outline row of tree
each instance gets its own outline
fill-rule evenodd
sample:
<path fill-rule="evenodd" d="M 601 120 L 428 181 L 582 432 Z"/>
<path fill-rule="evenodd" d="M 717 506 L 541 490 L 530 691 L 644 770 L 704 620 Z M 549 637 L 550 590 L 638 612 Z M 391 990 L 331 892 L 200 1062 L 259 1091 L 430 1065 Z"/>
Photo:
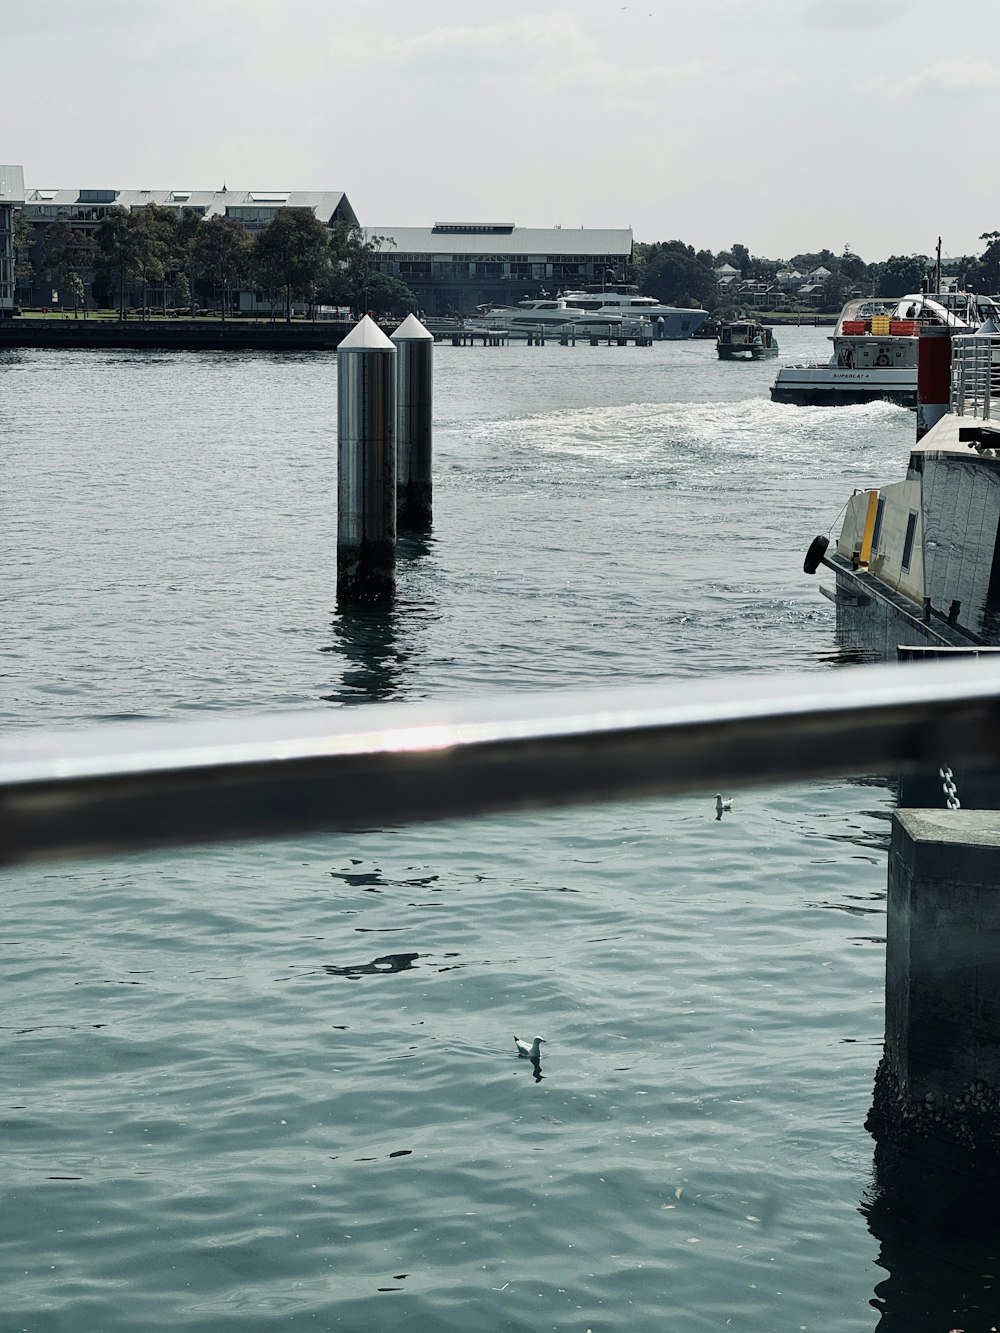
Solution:
<path fill-rule="evenodd" d="M 636 277 L 642 291 L 667 303 L 716 309 L 727 296 L 720 290 L 715 270 L 726 264 L 738 270 L 742 279 L 774 285 L 781 270 L 796 270 L 805 275 L 822 267 L 829 271 L 823 282 L 821 302 L 823 309 L 839 310 L 853 291 L 866 295 L 893 297 L 920 290 L 935 264 L 929 257 L 920 255 L 898 256 L 868 264 L 846 245 L 839 256 L 828 249 L 798 254 L 785 262 L 752 255 L 746 246 L 738 243 L 716 254 L 675 240 L 651 245 L 636 243 L 634 257 Z M 1000 232 L 989 232 L 980 238 L 988 243 L 983 256 L 963 256 L 942 262 L 942 276 L 956 276 L 965 289 L 989 294 L 1000 291 Z"/>
<path fill-rule="evenodd" d="M 45 228 L 41 265 L 68 300 L 78 306 L 85 300 L 84 274 L 93 273 L 95 293 L 124 314 L 129 289 L 142 286 L 142 308 L 148 308 L 151 292 L 158 292 L 163 306 L 192 307 L 197 286 L 209 285 L 225 319 L 233 292 L 252 290 L 282 309 L 290 321 L 293 303 L 328 304 L 400 315 L 416 307 L 416 297 L 402 281 L 379 271 L 374 260 L 387 241 L 384 237 L 367 238 L 359 228 L 341 225 L 329 231 L 308 208 L 280 208 L 266 227 L 252 234 L 238 221 L 221 214 L 204 219 L 192 209 L 177 211 L 152 203 L 138 209 L 110 208 L 94 232 L 84 232 L 61 218 Z M 15 241 L 24 256 L 32 238 L 23 224 Z M 18 276 L 30 276 L 23 258 Z"/>

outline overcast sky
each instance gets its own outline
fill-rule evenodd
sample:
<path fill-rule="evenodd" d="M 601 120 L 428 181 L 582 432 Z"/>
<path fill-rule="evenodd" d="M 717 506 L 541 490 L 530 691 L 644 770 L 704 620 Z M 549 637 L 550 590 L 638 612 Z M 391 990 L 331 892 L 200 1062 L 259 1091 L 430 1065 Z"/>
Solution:
<path fill-rule="evenodd" d="M 994 140 L 1000 102 L 1000 0 L 603 0 L 549 4 L 468 0 L 24 0 L 0 0 L 0 161 L 22 164 L 28 187 L 344 189 L 364 225 L 429 225 L 436 221 L 509 221 L 528 226 L 633 227 L 636 240 L 680 239 L 715 251 L 737 240 L 772 258 L 845 243 L 868 260 L 894 253 L 931 253 L 940 233 L 945 254 L 979 253 L 981 232 L 1000 229 L 1000 180 Z"/>

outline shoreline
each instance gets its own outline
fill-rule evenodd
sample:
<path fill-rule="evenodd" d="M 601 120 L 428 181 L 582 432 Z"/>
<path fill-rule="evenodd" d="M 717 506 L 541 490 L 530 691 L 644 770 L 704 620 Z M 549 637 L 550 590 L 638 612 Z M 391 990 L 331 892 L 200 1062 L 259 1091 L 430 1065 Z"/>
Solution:
<path fill-rule="evenodd" d="M 252 350 L 275 351 L 335 350 L 352 326 L 340 321 L 277 323 L 236 320 L 217 321 L 187 320 L 152 321 L 148 320 L 17 318 L 0 321 L 0 350 L 31 348 L 47 349 L 202 350 Z"/>

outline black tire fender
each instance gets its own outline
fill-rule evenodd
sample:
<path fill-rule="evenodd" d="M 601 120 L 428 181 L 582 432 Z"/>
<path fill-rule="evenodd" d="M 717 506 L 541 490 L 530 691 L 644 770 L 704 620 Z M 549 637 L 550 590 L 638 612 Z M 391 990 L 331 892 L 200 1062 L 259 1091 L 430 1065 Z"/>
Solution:
<path fill-rule="evenodd" d="M 807 551 L 803 565 L 803 571 L 808 574 L 815 574 L 823 560 L 829 545 L 829 540 L 826 536 L 818 535 L 812 541 Z"/>

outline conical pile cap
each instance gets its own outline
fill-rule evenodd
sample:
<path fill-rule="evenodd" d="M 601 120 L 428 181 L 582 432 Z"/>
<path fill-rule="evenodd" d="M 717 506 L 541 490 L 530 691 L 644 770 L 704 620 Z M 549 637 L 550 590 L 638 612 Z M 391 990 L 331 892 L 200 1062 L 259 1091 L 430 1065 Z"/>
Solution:
<path fill-rule="evenodd" d="M 391 337 L 392 342 L 424 340 L 433 341 L 433 336 L 416 315 L 411 313 L 395 331 Z"/>
<path fill-rule="evenodd" d="M 338 351 L 389 350 L 395 351 L 394 345 L 370 317 L 366 314 L 339 344 Z"/>

